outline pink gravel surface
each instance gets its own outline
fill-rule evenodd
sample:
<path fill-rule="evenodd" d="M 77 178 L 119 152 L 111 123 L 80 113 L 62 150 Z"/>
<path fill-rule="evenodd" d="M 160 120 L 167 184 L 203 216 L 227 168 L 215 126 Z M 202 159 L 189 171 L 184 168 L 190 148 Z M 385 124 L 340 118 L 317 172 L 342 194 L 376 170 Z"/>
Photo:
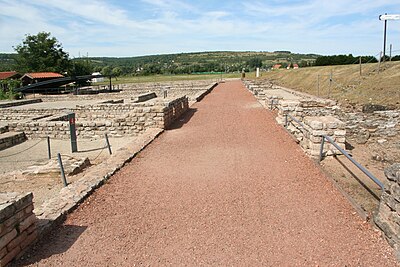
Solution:
<path fill-rule="evenodd" d="M 275 123 L 273 115 L 263 108 L 239 81 L 221 83 L 202 101 L 194 105 L 184 118 L 158 138 L 68 217 L 63 225 L 44 238 L 15 265 L 66 266 L 158 266 L 162 265 L 185 266 L 223 265 L 246 266 L 397 266 L 392 250 L 378 232 L 359 218 L 343 196 L 338 192 L 327 178 L 303 152 L 282 128 Z"/>

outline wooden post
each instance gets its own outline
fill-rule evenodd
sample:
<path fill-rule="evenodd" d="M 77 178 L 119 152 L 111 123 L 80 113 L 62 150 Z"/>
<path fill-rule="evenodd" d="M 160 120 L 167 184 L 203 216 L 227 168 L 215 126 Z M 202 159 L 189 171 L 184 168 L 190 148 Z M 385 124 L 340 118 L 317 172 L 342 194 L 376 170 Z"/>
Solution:
<path fill-rule="evenodd" d="M 382 56 L 382 50 L 380 53 L 379 59 L 378 70 L 378 74 L 380 71 L 381 62 Z"/>
<path fill-rule="evenodd" d="M 360 55 L 359 60 L 359 68 L 360 76 L 362 76 L 362 59 Z"/>
<path fill-rule="evenodd" d="M 332 84 L 333 78 L 333 76 L 332 69 L 330 73 L 329 84 L 328 99 L 330 98 Z"/>

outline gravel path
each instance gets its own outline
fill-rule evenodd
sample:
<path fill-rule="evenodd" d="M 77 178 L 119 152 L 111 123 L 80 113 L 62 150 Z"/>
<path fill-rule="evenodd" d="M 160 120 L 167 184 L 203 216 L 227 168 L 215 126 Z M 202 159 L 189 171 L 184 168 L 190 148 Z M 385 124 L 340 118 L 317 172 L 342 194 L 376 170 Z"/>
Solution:
<path fill-rule="evenodd" d="M 177 266 L 228 265 L 243 266 L 293 266 L 297 265 L 314 266 L 396 266 L 391 249 L 378 233 L 356 215 L 353 209 L 307 156 L 301 150 L 281 127 L 277 126 L 272 115 L 262 107 L 239 81 L 221 84 L 201 102 L 195 104 L 183 120 L 158 138 L 136 158 L 69 216 L 63 225 L 31 250 L 21 265 L 30 264 L 48 266 L 133 266 L 138 265 L 151 266 L 168 265 Z"/>

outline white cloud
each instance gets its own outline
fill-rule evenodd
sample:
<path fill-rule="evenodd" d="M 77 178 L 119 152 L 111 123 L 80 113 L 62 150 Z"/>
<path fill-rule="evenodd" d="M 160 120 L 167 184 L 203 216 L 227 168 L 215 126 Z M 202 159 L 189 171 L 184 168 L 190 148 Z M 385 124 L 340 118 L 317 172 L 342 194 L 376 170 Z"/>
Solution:
<path fill-rule="evenodd" d="M 97 56 L 130 56 L 134 55 L 209 50 L 289 50 L 301 52 L 330 53 L 356 53 L 352 51 L 369 52 L 380 49 L 382 26 L 376 15 L 389 5 L 393 5 L 392 1 L 384 0 L 377 1 L 365 0 L 348 2 L 344 0 L 322 1 L 309 0 L 303 1 L 246 1 L 235 4 L 228 8 L 214 5 L 207 6 L 201 2 L 197 3 L 177 0 L 140 0 L 135 6 L 128 2 L 125 6 L 97 0 L 78 1 L 48 0 L 22 1 L 0 0 L 0 35 L 7 37 L 0 40 L 0 51 L 7 52 L 12 51 L 12 46 L 20 43 L 26 33 L 35 34 L 40 31 L 49 31 L 62 42 L 65 50 L 76 57 L 79 53 Z M 390 37 L 395 43 L 399 30 L 390 26 Z M 129 5 L 142 8 L 138 10 L 128 9 Z"/>

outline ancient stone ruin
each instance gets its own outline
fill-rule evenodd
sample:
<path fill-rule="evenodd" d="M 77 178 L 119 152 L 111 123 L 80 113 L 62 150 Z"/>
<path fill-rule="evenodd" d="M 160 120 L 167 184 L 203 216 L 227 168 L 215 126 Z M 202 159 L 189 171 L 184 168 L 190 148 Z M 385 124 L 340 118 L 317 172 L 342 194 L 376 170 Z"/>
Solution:
<path fill-rule="evenodd" d="M 384 232 L 386 237 L 388 241 L 395 249 L 397 253 L 400 260 L 400 163 L 391 166 L 385 169 L 385 174 L 386 178 L 385 185 L 385 190 L 382 194 L 378 212 L 374 219 L 379 228 Z"/>

